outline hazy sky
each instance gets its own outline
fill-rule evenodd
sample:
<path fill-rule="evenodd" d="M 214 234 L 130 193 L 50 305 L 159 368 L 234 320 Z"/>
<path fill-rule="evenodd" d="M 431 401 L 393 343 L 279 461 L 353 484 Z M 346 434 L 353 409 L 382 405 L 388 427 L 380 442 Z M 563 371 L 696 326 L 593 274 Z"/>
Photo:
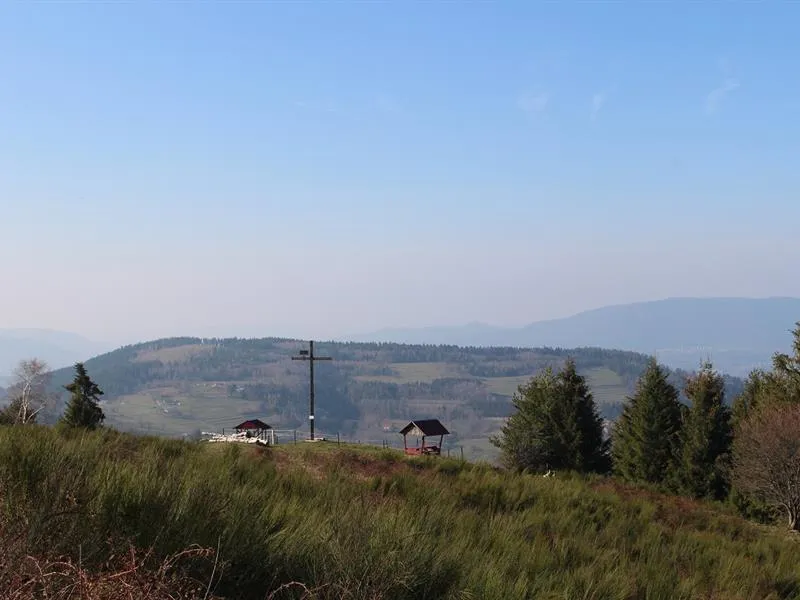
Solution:
<path fill-rule="evenodd" d="M 74 331 L 102 340 L 129 341 L 168 335 L 286 335 L 322 338 L 392 326 L 486 322 L 510 326 L 608 304 L 676 296 L 800 296 L 800 36 L 800 3 L 581 3 L 525 2 L 419 2 L 3 3 L 0 16 L 0 327 L 46 327 Z"/>

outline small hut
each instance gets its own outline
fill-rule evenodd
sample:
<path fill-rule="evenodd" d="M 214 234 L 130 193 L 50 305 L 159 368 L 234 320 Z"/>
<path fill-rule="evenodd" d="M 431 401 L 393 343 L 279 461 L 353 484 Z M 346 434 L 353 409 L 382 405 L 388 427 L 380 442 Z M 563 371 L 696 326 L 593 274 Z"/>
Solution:
<path fill-rule="evenodd" d="M 247 437 L 255 437 L 261 439 L 267 439 L 268 435 L 271 443 L 274 443 L 274 431 L 271 426 L 258 419 L 251 419 L 243 422 L 236 426 L 234 429 L 237 434 L 245 433 Z"/>
<path fill-rule="evenodd" d="M 440 455 L 444 435 L 449 435 L 449 432 L 439 420 L 434 419 L 412 421 L 398 432 L 404 437 L 404 452 L 408 455 Z M 439 435 L 440 439 L 438 445 L 430 444 L 426 446 L 425 441 L 425 437 L 434 437 Z M 417 438 L 417 446 L 409 447 L 407 439 L 408 434 Z"/>

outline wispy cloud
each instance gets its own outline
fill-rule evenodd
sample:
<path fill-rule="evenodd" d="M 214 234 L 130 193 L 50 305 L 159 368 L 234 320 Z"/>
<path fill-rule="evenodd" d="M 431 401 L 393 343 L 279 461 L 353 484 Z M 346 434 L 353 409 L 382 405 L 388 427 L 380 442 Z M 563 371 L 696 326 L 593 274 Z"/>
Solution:
<path fill-rule="evenodd" d="M 714 114 L 718 109 L 723 100 L 731 93 L 740 87 L 740 82 L 734 78 L 727 78 L 722 85 L 709 92 L 706 98 L 705 109 L 707 114 Z"/>
<path fill-rule="evenodd" d="M 520 96 L 517 101 L 517 107 L 528 115 L 535 115 L 541 113 L 547 108 L 549 101 L 549 96 L 545 93 L 528 93 Z"/>
<path fill-rule="evenodd" d="M 602 108 L 605 103 L 608 95 L 604 92 L 597 92 L 593 94 L 591 101 L 591 119 L 595 120 L 598 114 Z"/>

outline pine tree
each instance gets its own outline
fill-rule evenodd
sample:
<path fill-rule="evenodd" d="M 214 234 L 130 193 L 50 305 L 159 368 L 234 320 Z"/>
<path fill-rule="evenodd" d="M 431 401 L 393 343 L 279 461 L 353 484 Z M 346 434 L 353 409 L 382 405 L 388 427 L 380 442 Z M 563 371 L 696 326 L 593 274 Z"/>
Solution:
<path fill-rule="evenodd" d="M 105 418 L 102 410 L 98 403 L 99 397 L 104 393 L 89 376 L 83 363 L 75 363 L 75 376 L 72 382 L 64 387 L 71 395 L 61 420 L 65 425 L 93 429 L 100 425 Z"/>
<path fill-rule="evenodd" d="M 576 465 L 577 470 L 597 472 L 607 472 L 610 468 L 610 441 L 604 438 L 603 421 L 598 412 L 596 404 L 585 378 L 577 373 L 576 365 L 573 359 L 568 359 L 564 368 L 557 377 L 562 385 L 563 405 L 569 407 L 575 418 L 579 435 L 577 442 L 577 454 L 579 461 Z"/>
<path fill-rule="evenodd" d="M 492 443 L 500 448 L 503 462 L 509 468 L 534 471 L 557 470 L 602 471 L 608 467 L 608 444 L 603 439 L 602 421 L 597 413 L 593 398 L 584 378 L 577 373 L 574 362 L 569 359 L 563 370 L 556 374 L 550 367 L 531 379 L 528 384 L 521 386 L 512 401 L 516 409 L 505 425 L 499 437 L 492 438 Z"/>
<path fill-rule="evenodd" d="M 678 447 L 682 413 L 677 389 L 669 382 L 666 370 L 653 359 L 637 382 L 635 394 L 626 401 L 621 415 L 615 425 L 612 440 L 613 471 L 626 480 L 655 483 L 667 483 L 673 471 Z"/>
<path fill-rule="evenodd" d="M 511 469 L 541 471 L 548 470 L 553 459 L 551 449 L 548 444 L 548 439 L 552 437 L 550 423 L 546 416 L 549 411 L 555 385 L 555 375 L 550 367 L 535 376 L 526 384 L 520 386 L 512 398 L 512 403 L 515 409 L 503 427 L 500 435 L 491 438 L 491 443 L 500 449 L 502 464 Z"/>
<path fill-rule="evenodd" d="M 780 401 L 785 403 L 800 404 L 800 322 L 796 322 L 793 332 L 793 354 L 779 353 L 773 354 L 773 368 L 769 377 L 773 392 L 780 396 Z"/>
<path fill-rule="evenodd" d="M 735 427 L 746 419 L 757 410 L 762 403 L 762 400 L 769 395 L 770 379 L 771 374 L 761 369 L 754 369 L 750 373 L 744 383 L 743 391 L 736 397 L 732 404 L 732 422 Z"/>
<path fill-rule="evenodd" d="M 751 371 L 739 396 L 734 399 L 732 406 L 732 421 L 735 428 L 761 410 L 780 404 L 800 404 L 800 322 L 798 322 L 793 332 L 793 354 L 776 353 L 772 356 L 772 370 L 756 369 Z"/>
<path fill-rule="evenodd" d="M 725 395 L 723 377 L 715 371 L 710 363 L 704 363 L 699 372 L 688 378 L 684 390 L 686 397 L 692 402 L 681 428 L 681 439 L 680 460 L 677 471 L 678 489 L 686 494 L 698 497 L 708 497 L 720 500 L 726 498 L 729 488 L 729 464 L 732 441 L 731 414 L 724 402 Z"/>

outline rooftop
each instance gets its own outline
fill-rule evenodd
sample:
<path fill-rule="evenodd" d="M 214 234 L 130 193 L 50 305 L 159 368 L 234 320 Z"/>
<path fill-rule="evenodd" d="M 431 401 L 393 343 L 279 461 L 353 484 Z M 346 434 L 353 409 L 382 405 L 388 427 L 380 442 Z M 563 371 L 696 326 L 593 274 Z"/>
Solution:
<path fill-rule="evenodd" d="M 406 435 L 416 428 L 420 431 L 423 436 L 447 435 L 450 433 L 438 419 L 427 419 L 425 420 L 416 420 L 412 421 L 402 429 L 400 431 L 401 435 Z"/>
<path fill-rule="evenodd" d="M 258 419 L 253 419 L 247 420 L 238 425 L 233 429 L 242 430 L 247 430 L 254 429 L 258 430 L 271 429 L 273 428 L 271 426 Z"/>

